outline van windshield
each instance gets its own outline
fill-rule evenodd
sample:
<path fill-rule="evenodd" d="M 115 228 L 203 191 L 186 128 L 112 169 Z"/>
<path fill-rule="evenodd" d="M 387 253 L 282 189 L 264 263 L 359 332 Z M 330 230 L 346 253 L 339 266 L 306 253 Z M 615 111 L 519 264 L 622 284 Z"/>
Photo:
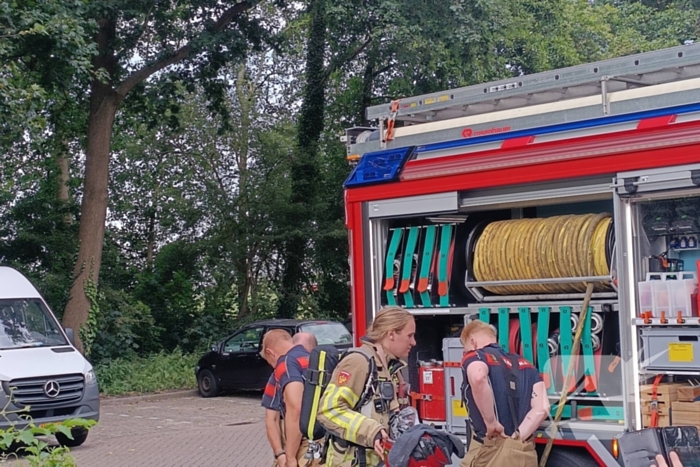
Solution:
<path fill-rule="evenodd" d="M 1 299 L 0 304 L 0 350 L 28 347 L 68 345 L 66 340 L 57 323 L 43 302 L 38 299 Z"/>

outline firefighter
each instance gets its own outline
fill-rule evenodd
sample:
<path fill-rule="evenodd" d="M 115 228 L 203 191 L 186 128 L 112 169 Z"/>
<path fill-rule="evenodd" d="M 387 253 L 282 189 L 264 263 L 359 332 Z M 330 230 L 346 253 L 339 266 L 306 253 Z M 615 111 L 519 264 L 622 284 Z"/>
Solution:
<path fill-rule="evenodd" d="M 497 343 L 495 332 L 486 322 L 472 321 L 463 329 L 460 338 L 466 352 L 462 364 L 465 385 L 463 393 L 470 418 L 472 437 L 468 452 L 461 463 L 461 467 L 537 467 L 538 461 L 532 436 L 549 412 L 549 404 L 544 383 L 537 369 L 529 362 L 518 355 L 505 353 Z"/>
<path fill-rule="evenodd" d="M 303 370 L 308 367 L 309 352 L 304 344 L 309 345 L 314 342 L 315 338 L 304 335 L 297 338 L 298 345 L 287 331 L 276 329 L 267 332 L 263 338 L 261 354 L 274 369 L 264 391 L 262 404 L 266 409 L 266 432 L 275 457 L 274 467 L 308 467 L 318 465 L 318 461 L 305 459 L 308 448 L 308 440 L 303 438 L 300 428 L 299 419 L 303 394 Z"/>
<path fill-rule="evenodd" d="M 326 467 L 376 467 L 385 459 L 386 448 L 391 441 L 389 437 L 391 416 L 400 410 L 399 392 L 402 381 L 400 370 L 405 367 L 410 350 L 415 344 L 415 320 L 411 314 L 399 307 L 386 307 L 379 312 L 367 332 L 359 352 L 350 353 L 338 363 L 322 396 L 317 418 L 318 422 L 331 434 L 326 459 Z"/>
<path fill-rule="evenodd" d="M 306 332 L 297 332 L 293 337 L 292 341 L 294 346 L 299 345 L 304 347 L 309 353 L 318 345 L 316 337 L 312 333 Z"/>

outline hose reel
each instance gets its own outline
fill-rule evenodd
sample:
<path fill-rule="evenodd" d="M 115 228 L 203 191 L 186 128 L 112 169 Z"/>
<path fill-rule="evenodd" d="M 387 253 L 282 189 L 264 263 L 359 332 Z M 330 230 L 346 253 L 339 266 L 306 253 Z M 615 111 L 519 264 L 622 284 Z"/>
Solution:
<path fill-rule="evenodd" d="M 466 286 L 471 282 L 504 282 L 504 285 L 488 284 L 480 287 L 496 295 L 566 294 L 586 292 L 586 282 L 571 280 L 577 278 L 610 276 L 614 244 L 614 231 L 611 213 L 598 214 L 566 215 L 543 218 L 485 221 L 477 225 L 470 234 L 466 244 L 467 276 Z M 613 290 L 609 282 L 596 282 L 594 291 L 599 292 L 608 292 Z M 567 279 L 568 283 L 554 283 L 552 279 Z M 528 280 L 527 284 L 513 284 L 508 282 Z"/>

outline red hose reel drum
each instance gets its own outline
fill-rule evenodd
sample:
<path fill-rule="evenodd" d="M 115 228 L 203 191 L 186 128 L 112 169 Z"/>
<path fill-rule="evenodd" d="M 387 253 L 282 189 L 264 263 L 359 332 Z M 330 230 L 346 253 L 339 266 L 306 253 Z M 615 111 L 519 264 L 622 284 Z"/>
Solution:
<path fill-rule="evenodd" d="M 421 421 L 446 421 L 445 382 L 445 370 L 442 362 L 433 360 L 419 362 L 419 373 L 418 371 L 420 399 L 418 405 L 418 410 Z"/>

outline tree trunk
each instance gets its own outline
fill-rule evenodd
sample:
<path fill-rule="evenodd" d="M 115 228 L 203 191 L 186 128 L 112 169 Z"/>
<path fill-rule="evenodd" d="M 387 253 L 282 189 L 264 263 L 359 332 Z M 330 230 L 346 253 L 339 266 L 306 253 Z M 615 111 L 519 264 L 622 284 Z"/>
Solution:
<path fill-rule="evenodd" d="M 89 279 L 97 286 L 99 276 L 103 246 L 108 198 L 109 159 L 113 123 L 118 105 L 117 95 L 101 97 L 102 103 L 96 113 L 91 112 L 88 130 L 88 138 L 84 190 L 82 202 L 79 232 L 79 252 L 73 274 L 74 280 L 63 316 L 63 326 L 74 328 L 78 349 L 82 351 L 82 344 L 78 331 L 87 320 L 90 304 L 84 289 Z M 98 95 L 94 91 L 91 100 Z"/>
<path fill-rule="evenodd" d="M 70 201 L 69 183 L 70 181 L 70 156 L 68 153 L 68 144 L 64 142 L 60 145 L 60 150 L 56 158 L 59 171 L 59 182 L 57 198 L 64 209 L 69 205 Z M 73 224 L 73 216 L 67 211 L 63 219 L 63 225 L 67 227 Z"/>
<path fill-rule="evenodd" d="M 237 76 L 235 84 L 236 94 L 240 110 L 236 142 L 234 146 L 239 176 L 238 183 L 237 212 L 237 227 L 240 234 L 238 242 L 243 242 L 243 248 L 236 248 L 237 259 L 236 264 L 236 271 L 238 291 L 239 319 L 246 317 L 249 313 L 249 298 L 251 289 L 252 267 L 254 256 L 251 251 L 253 247 L 253 239 L 250 215 L 250 203 L 248 161 L 250 151 L 251 129 L 251 122 L 254 117 L 253 113 L 254 109 L 255 93 L 254 86 L 246 75 L 247 67 L 244 63 L 237 66 Z"/>
<path fill-rule="evenodd" d="M 250 313 L 249 304 L 249 297 L 252 291 L 252 286 L 253 278 L 250 270 L 246 270 L 244 282 L 242 289 L 243 290 L 239 290 L 239 318 L 245 317 Z"/>
<path fill-rule="evenodd" d="M 368 60 L 364 72 L 363 77 L 362 92 L 360 100 L 360 105 L 358 112 L 357 124 L 360 126 L 369 126 L 369 122 L 366 117 L 365 109 L 372 105 L 372 89 L 375 77 L 375 62 L 373 53 L 368 53 Z"/>
<path fill-rule="evenodd" d="M 153 265 L 155 245 L 155 230 L 156 210 L 152 209 L 149 213 L 148 218 L 147 246 L 146 257 L 146 265 L 147 269 L 151 270 Z"/>
<path fill-rule="evenodd" d="M 287 220 L 289 236 L 285 248 L 285 261 L 280 302 L 277 314 L 279 318 L 294 318 L 299 310 L 305 276 L 304 266 L 306 261 L 307 245 L 312 234 L 312 221 L 316 216 L 314 209 L 316 199 L 318 166 L 318 144 L 324 125 L 326 70 L 324 64 L 326 41 L 325 0 L 312 0 L 310 4 L 311 23 L 306 62 L 306 81 L 297 130 L 297 150 L 292 164 L 291 177 L 291 206 Z"/>
<path fill-rule="evenodd" d="M 121 100 L 110 84 L 94 79 L 91 86 L 90 107 L 88 126 L 84 189 L 81 208 L 81 215 L 79 231 L 79 251 L 73 274 L 73 282 L 64 313 L 62 323 L 64 327 L 74 329 L 75 333 L 76 347 L 83 353 L 83 344 L 80 337 L 80 329 L 87 321 L 91 304 L 85 292 L 85 287 L 90 279 L 97 288 L 101 262 L 108 200 L 109 158 L 113 124 L 118 106 Z M 110 77 L 114 75 L 115 59 L 110 49 L 116 29 L 115 22 L 101 19 L 96 40 L 100 54 L 95 57 L 93 64 L 96 69 L 104 68 Z"/>

